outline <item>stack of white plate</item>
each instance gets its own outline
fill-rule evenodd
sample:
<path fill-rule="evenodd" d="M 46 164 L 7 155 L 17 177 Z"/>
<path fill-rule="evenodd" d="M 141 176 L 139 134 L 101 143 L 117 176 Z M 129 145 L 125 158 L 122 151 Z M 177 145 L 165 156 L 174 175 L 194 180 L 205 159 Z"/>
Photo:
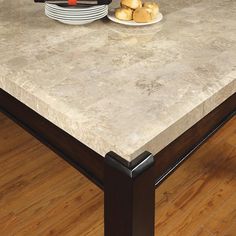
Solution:
<path fill-rule="evenodd" d="M 45 3 L 45 13 L 49 18 L 60 21 L 61 22 L 66 24 L 77 25 L 87 24 L 104 17 L 108 14 L 108 6 L 106 5 L 86 6 L 79 5 L 75 7 L 62 7 L 55 4 L 53 4 Z"/>

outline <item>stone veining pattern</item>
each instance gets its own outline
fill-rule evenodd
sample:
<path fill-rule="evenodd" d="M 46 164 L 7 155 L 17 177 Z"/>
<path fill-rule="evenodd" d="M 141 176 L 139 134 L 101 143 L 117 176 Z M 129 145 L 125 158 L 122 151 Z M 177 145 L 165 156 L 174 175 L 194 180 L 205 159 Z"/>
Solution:
<path fill-rule="evenodd" d="M 236 91 L 236 0 L 178 0 L 160 1 L 160 7 L 165 16 L 162 23 L 147 27 L 137 28 L 127 27 L 104 20 L 83 26 L 68 26 L 49 19 L 44 15 L 43 5 L 35 4 L 31 1 L 22 0 L 16 4 L 13 0 L 0 0 L 0 87 L 67 132 L 103 156 L 110 150 L 114 151 L 129 162 L 145 150 L 149 151 L 155 154 L 194 124 Z"/>

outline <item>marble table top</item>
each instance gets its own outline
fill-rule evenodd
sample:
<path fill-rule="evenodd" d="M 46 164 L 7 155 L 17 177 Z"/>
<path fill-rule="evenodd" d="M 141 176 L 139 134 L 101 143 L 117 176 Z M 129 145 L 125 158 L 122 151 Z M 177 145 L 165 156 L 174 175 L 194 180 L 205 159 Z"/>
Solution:
<path fill-rule="evenodd" d="M 165 17 L 161 23 L 147 27 L 135 28 L 119 25 L 107 20 L 98 21 L 88 25 L 80 26 L 68 26 L 49 19 L 44 14 L 44 6 L 27 0 L 16 1 L 10 0 L 0 0 L 0 87 L 98 153 L 103 156 L 108 152 L 112 150 L 128 161 L 135 159 L 141 153 L 146 150 L 155 154 L 162 149 L 225 100 L 236 91 L 236 0 L 160 0 L 160 8 Z"/>

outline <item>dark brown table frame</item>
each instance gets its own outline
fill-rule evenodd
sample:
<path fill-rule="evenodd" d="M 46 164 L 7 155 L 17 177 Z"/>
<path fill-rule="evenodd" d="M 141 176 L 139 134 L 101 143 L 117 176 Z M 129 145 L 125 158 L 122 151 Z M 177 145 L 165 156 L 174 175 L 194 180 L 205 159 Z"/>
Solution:
<path fill-rule="evenodd" d="M 206 140 L 229 119 L 236 114 L 236 93 L 235 93 L 197 123 L 158 153 L 154 157 L 150 152 L 145 152 L 139 156 L 132 162 L 127 162 L 115 153 L 111 151 L 104 158 L 97 153 L 74 138 L 16 99 L 2 89 L 0 89 L 0 111 L 4 113 L 53 150 L 92 181 L 104 191 L 104 218 L 105 236 L 154 236 L 155 208 L 155 188 L 174 170 L 185 160 Z"/>

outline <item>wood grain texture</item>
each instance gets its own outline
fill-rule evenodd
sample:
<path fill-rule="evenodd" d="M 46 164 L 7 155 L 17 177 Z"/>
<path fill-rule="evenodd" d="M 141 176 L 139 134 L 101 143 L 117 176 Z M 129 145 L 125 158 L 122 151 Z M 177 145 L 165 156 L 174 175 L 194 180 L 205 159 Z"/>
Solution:
<path fill-rule="evenodd" d="M 14 235 L 21 236 L 55 235 L 72 236 L 76 235 L 103 236 L 103 192 L 68 164 L 13 122 L 0 113 L 0 236 Z M 188 236 L 235 235 L 236 229 L 236 196 L 235 192 L 236 186 L 236 117 L 234 117 L 210 139 L 188 160 L 173 174 L 156 189 L 156 236 L 166 236 L 173 235 Z"/>

